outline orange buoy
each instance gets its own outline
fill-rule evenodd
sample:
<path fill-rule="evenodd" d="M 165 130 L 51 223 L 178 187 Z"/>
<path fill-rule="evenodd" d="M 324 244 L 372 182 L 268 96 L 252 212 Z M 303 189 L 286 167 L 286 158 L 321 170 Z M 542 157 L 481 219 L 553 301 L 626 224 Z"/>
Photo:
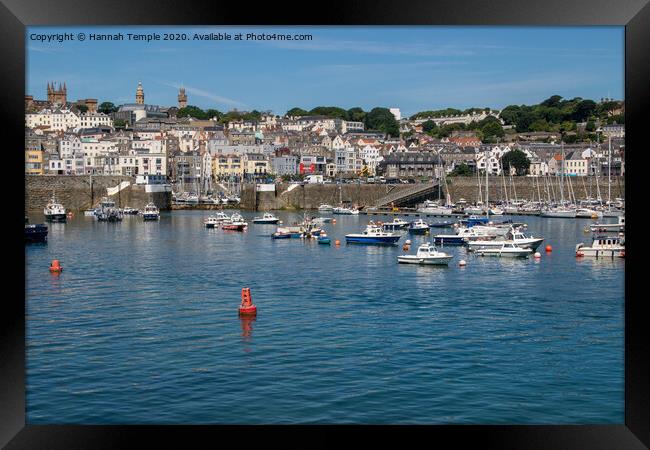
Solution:
<path fill-rule="evenodd" d="M 60 265 L 59 260 L 55 260 L 57 259 L 53 260 L 50 267 L 49 268 L 50 272 L 54 273 L 58 273 L 62 272 L 63 268 Z"/>
<path fill-rule="evenodd" d="M 242 299 L 241 304 L 239 308 L 239 315 L 256 315 L 256 306 L 252 304 L 252 300 L 250 290 L 250 288 L 242 288 L 241 299 Z"/>
<path fill-rule="evenodd" d="M 340 241 L 339 240 L 335 240 L 335 245 L 338 246 L 340 245 Z"/>
<path fill-rule="evenodd" d="M 332 223 L 335 224 L 336 223 L 336 219 L 332 219 Z"/>
<path fill-rule="evenodd" d="M 545 247 L 545 251 L 548 252 L 552 252 L 552 248 L 551 245 L 548 245 Z"/>

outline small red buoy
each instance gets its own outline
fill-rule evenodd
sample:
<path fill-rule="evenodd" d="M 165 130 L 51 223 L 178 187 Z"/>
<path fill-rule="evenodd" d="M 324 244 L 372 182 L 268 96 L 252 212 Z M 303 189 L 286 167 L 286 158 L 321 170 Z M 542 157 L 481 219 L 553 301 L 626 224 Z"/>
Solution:
<path fill-rule="evenodd" d="M 62 272 L 63 268 L 60 265 L 59 260 L 53 260 L 50 267 L 49 268 L 50 272 L 54 273 L 58 273 Z"/>
<path fill-rule="evenodd" d="M 548 252 L 552 252 L 552 248 L 551 245 L 548 245 L 545 247 L 545 251 Z"/>
<path fill-rule="evenodd" d="M 239 315 L 256 315 L 257 309 L 256 311 L 256 306 L 252 304 L 252 300 L 250 290 L 250 288 L 242 288 L 241 298 L 242 300 L 241 304 L 239 308 Z"/>
<path fill-rule="evenodd" d="M 335 240 L 335 245 L 338 246 L 340 245 L 340 241 L 339 240 Z"/>

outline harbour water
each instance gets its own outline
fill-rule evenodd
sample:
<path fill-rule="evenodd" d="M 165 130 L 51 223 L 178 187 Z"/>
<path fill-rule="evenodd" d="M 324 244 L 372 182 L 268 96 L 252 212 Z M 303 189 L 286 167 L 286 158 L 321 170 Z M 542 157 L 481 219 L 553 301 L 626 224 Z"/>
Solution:
<path fill-rule="evenodd" d="M 575 258 L 575 244 L 592 242 L 584 229 L 592 220 L 514 217 L 528 224 L 528 232 L 545 238 L 541 260 L 479 257 L 461 247 L 444 247 L 454 258 L 448 267 L 403 265 L 396 263 L 405 239 L 412 239 L 411 254 L 428 236 L 406 236 L 395 247 L 345 245 L 344 234 L 361 231 L 369 220 L 381 217 L 336 216 L 337 223 L 323 225 L 332 239 L 331 247 L 298 239 L 273 240 L 269 236 L 276 226 L 249 223 L 255 213 L 242 213 L 250 225 L 246 233 L 204 229 L 203 221 L 211 211 L 164 211 L 159 222 L 143 222 L 139 216 L 126 216 L 121 223 L 99 223 L 80 214 L 64 224 L 49 224 L 48 244 L 26 245 L 27 423 L 135 424 L 206 423 L 284 424 L 339 423 L 380 424 L 592 424 L 624 423 L 624 260 Z M 241 287 L 250 287 L 258 312 L 256 319 L 238 318 Z M 303 219 L 300 213 L 279 212 L 275 214 L 286 224 Z M 65 270 L 59 275 L 49 274 L 48 265 L 57 258 Z M 30 223 L 42 222 L 42 216 L 31 216 Z M 467 260 L 467 267 L 457 266 L 460 259 Z"/>

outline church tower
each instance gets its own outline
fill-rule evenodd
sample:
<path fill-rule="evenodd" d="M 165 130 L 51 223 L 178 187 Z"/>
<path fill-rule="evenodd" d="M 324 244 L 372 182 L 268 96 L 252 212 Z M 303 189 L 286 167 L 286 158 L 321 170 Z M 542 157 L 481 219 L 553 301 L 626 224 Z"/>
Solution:
<path fill-rule="evenodd" d="M 178 98 L 178 108 L 181 109 L 186 107 L 187 105 L 187 96 L 185 92 L 185 88 L 181 87 L 179 91 Z"/>
<path fill-rule="evenodd" d="M 63 83 L 63 87 L 60 82 L 57 89 L 54 82 L 50 83 L 48 81 L 47 88 L 47 99 L 48 103 L 53 104 L 57 104 L 61 106 L 65 106 L 67 102 L 67 88 L 65 82 Z"/>
<path fill-rule="evenodd" d="M 136 92 L 136 103 L 139 104 L 144 104 L 144 94 L 141 82 L 140 80 L 138 83 L 138 86 Z"/>

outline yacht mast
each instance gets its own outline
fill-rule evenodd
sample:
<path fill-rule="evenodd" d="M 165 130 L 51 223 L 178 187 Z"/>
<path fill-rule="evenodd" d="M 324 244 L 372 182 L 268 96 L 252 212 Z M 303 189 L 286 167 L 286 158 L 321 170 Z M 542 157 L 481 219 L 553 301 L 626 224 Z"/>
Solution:
<path fill-rule="evenodd" d="M 608 151 L 608 205 L 610 209 L 611 207 L 611 134 L 608 135 L 609 140 Z"/>
<path fill-rule="evenodd" d="M 561 205 L 564 206 L 563 186 L 564 178 L 564 158 L 565 160 L 563 143 L 562 142 L 561 155 L 561 172 L 560 187 Z"/>

